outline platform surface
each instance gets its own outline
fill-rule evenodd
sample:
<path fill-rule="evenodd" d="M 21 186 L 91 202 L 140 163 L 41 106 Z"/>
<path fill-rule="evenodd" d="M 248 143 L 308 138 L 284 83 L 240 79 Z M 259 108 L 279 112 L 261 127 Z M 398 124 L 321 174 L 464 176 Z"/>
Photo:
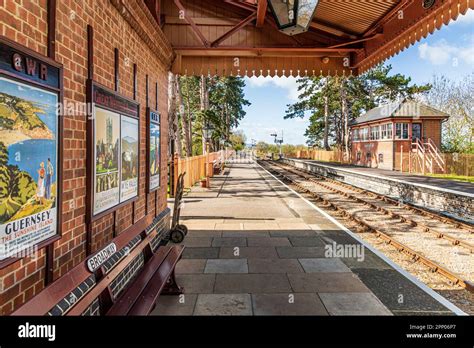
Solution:
<path fill-rule="evenodd" d="M 181 222 L 187 225 L 190 231 L 183 243 L 186 247 L 184 255 L 177 267 L 177 282 L 186 289 L 184 296 L 161 296 L 152 315 L 404 315 L 418 315 L 452 314 L 453 313 L 361 244 L 277 180 L 255 163 L 233 163 L 228 166 L 226 174 L 212 178 L 212 189 L 193 188 L 185 198 L 185 202 L 181 215 Z M 327 255 L 328 246 L 352 246 L 360 253 L 349 255 Z M 404 300 L 400 303 L 400 293 Z"/>
<path fill-rule="evenodd" d="M 466 182 L 445 179 L 413 174 L 375 168 L 370 168 L 352 165 L 336 163 L 334 162 L 322 162 L 313 160 L 295 159 L 291 159 L 332 167 L 350 171 L 362 174 L 366 174 L 403 181 L 417 185 L 425 185 L 444 190 L 456 191 L 460 194 L 466 193 L 474 195 L 474 184 Z"/>

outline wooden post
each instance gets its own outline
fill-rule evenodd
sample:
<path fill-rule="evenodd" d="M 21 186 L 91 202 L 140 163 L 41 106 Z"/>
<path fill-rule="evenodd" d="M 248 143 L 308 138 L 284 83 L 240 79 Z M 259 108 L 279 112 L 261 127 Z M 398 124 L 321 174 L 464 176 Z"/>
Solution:
<path fill-rule="evenodd" d="M 403 173 L 403 145 L 401 145 L 400 158 L 400 172 Z"/>
<path fill-rule="evenodd" d="M 423 153 L 423 157 L 422 170 L 424 176 L 426 173 L 426 168 L 425 170 L 426 166 L 425 153 Z"/>

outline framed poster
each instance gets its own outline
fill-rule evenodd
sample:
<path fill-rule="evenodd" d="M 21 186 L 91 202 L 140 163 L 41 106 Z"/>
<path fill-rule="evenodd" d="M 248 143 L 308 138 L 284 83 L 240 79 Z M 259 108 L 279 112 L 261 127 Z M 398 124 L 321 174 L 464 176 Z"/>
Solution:
<path fill-rule="evenodd" d="M 92 220 L 116 209 L 124 203 L 128 202 L 138 197 L 139 157 L 139 104 L 116 93 L 92 81 L 88 81 L 88 99 L 92 106 L 92 115 L 88 123 L 88 169 L 88 184 L 91 192 L 89 196 L 89 216 Z"/>
<path fill-rule="evenodd" d="M 138 196 L 138 176 L 139 154 L 138 150 L 139 136 L 139 123 L 137 119 L 123 115 L 121 115 L 121 179 L 120 198 L 120 202 L 126 201 L 134 197 Z"/>
<path fill-rule="evenodd" d="M 160 114 L 157 112 L 147 107 L 147 153 L 148 170 L 147 171 L 147 191 L 151 192 L 159 188 L 160 184 L 160 153 L 161 149 L 160 142 Z"/>
<path fill-rule="evenodd" d="M 5 263 L 10 259 L 26 256 L 60 238 L 58 230 L 59 223 L 60 191 L 59 149 L 60 135 L 59 106 L 62 99 L 61 89 L 62 69 L 60 65 L 6 39 L 0 38 L 0 264 Z"/>

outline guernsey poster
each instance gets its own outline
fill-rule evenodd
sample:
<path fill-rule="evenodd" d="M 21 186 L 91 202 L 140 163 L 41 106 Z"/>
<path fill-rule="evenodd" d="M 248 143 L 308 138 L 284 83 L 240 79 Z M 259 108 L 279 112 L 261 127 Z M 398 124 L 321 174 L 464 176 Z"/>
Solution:
<path fill-rule="evenodd" d="M 138 195 L 138 155 L 139 127 L 138 120 L 134 118 L 122 115 L 121 118 L 121 179 L 120 202 L 123 202 Z"/>
<path fill-rule="evenodd" d="M 150 172 L 149 183 L 149 190 L 153 190 L 160 186 L 160 133 L 159 114 L 154 112 L 150 112 L 150 140 L 149 168 Z"/>
<path fill-rule="evenodd" d="M 57 234 L 57 143 L 58 115 L 57 111 L 58 95 L 54 93 L 6 78 L 0 76 L 0 260 L 16 255 Z"/>
<path fill-rule="evenodd" d="M 104 211 L 118 204 L 119 202 L 119 157 L 120 119 L 120 114 L 106 110 L 96 106 L 94 110 L 95 130 L 94 135 L 95 153 L 94 194 L 94 215 Z"/>

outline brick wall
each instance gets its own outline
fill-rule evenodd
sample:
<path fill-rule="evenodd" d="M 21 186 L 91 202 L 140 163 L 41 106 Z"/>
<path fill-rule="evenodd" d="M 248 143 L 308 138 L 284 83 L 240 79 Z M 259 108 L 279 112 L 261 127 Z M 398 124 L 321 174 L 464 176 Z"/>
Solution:
<path fill-rule="evenodd" d="M 353 164 L 357 165 L 383 169 L 392 170 L 393 168 L 393 141 L 383 140 L 385 141 L 374 141 L 352 142 L 352 152 L 351 156 Z M 371 158 L 369 161 L 367 158 L 367 154 L 369 151 L 371 154 Z M 357 154 L 359 152 L 361 153 L 359 162 L 357 159 Z M 380 162 L 380 153 L 382 156 L 382 162 Z"/>
<path fill-rule="evenodd" d="M 136 30 L 120 13 L 116 7 L 118 2 L 111 0 L 74 0 L 66 1 L 58 0 L 57 5 L 56 60 L 64 66 L 64 101 L 68 103 L 84 103 L 86 99 L 87 57 L 87 25 L 94 27 L 94 79 L 101 84 L 113 89 L 114 77 L 114 47 L 120 48 L 120 79 L 119 92 L 126 97 L 133 98 L 133 63 L 138 64 L 138 82 L 137 99 L 140 104 L 140 175 L 139 199 L 117 210 L 115 216 L 111 213 L 93 223 L 92 249 L 97 250 L 110 240 L 114 233 L 118 234 L 133 223 L 132 218 L 136 221 L 145 216 L 146 202 L 148 197 L 148 214 L 155 214 L 155 205 L 161 212 L 166 206 L 166 184 L 157 193 L 158 202 L 155 202 L 155 194 L 146 195 L 146 159 L 145 74 L 149 75 L 149 103 L 153 108 L 155 104 L 155 83 L 158 82 L 159 111 L 162 115 L 161 163 L 162 173 L 161 182 L 165 183 L 167 179 L 167 87 L 168 69 L 170 62 L 162 58 L 173 54 L 141 0 L 129 0 L 123 2 L 142 30 Z M 54 279 L 60 277 L 86 257 L 86 226 L 85 222 L 86 188 L 86 116 L 74 114 L 64 117 L 64 132 L 62 144 L 64 159 L 62 164 L 63 182 L 61 239 L 54 244 Z M 24 0 L 20 2 L 12 0 L 0 0 L 0 33 L 5 36 L 45 56 L 47 49 L 47 0 Z M 36 259 L 25 258 L 0 270 L 0 313 L 6 315 L 44 288 L 45 270 L 45 253 L 42 249 Z M 131 63 L 125 66 L 125 57 Z"/>
<path fill-rule="evenodd" d="M 442 147 L 441 146 L 441 121 L 439 120 L 424 120 L 423 123 L 423 137 L 432 139 L 438 148 Z"/>

